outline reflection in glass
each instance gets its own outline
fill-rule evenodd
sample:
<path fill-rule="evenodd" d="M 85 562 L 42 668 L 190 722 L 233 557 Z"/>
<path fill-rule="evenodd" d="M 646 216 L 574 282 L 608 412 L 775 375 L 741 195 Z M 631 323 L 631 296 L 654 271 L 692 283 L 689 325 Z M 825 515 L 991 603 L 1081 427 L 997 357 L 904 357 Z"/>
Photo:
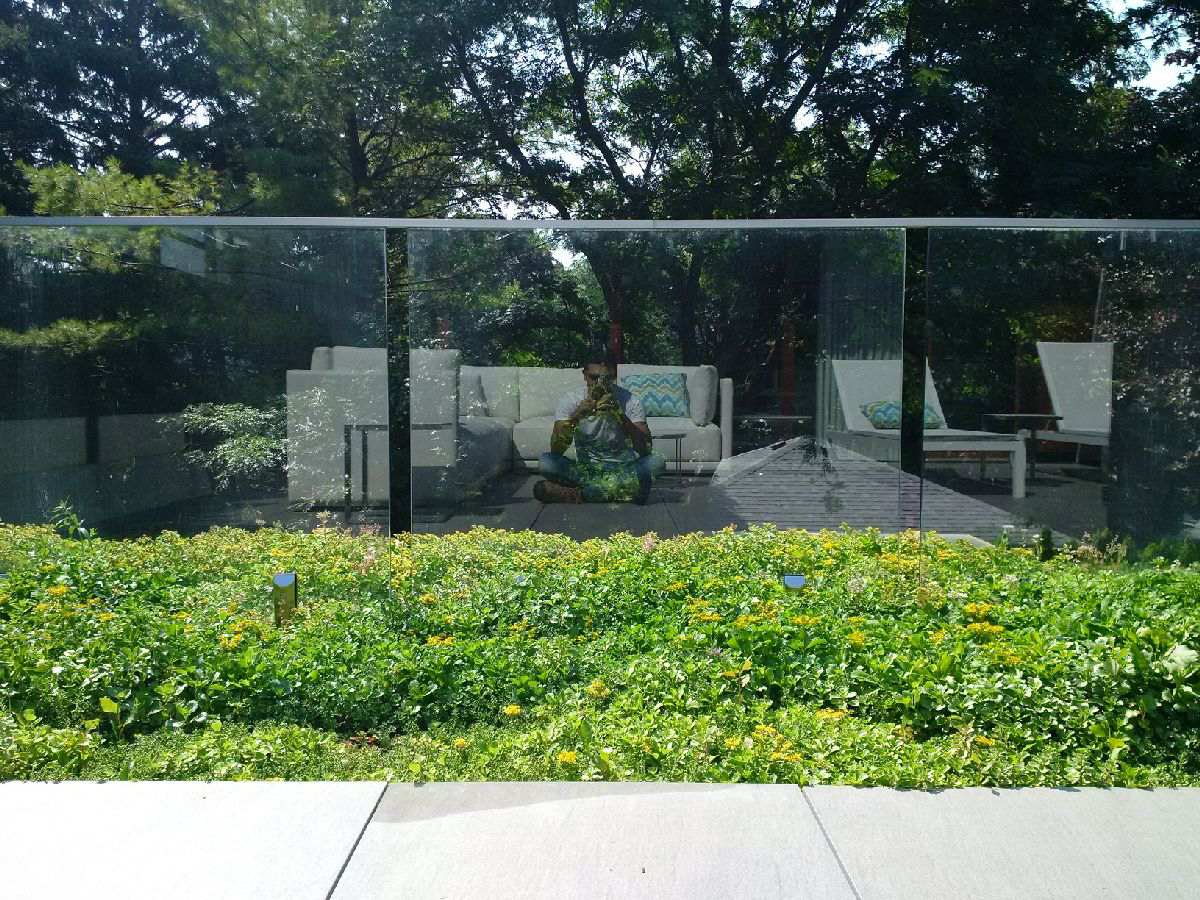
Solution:
<path fill-rule="evenodd" d="M 215 524 L 254 527 L 257 521 L 311 527 L 324 513 L 385 526 L 388 484 L 383 235 L 381 230 L 241 227 L 233 224 L 200 228 L 98 226 L 82 228 L 36 226 L 0 228 L 0 371 L 7 389 L 0 400 L 0 519 L 10 522 L 48 522 L 68 508 L 103 534 L 142 534 L 168 529 L 195 533 Z"/>
<path fill-rule="evenodd" d="M 1193 289 L 1200 266 L 1200 234 L 1187 231 L 936 229 L 930 231 L 928 296 L 929 356 L 936 389 L 950 417 L 1015 441 L 1027 449 L 1028 474 L 1023 494 L 1014 488 L 1018 480 L 988 452 L 967 463 L 947 457 L 927 460 L 926 477 L 937 489 L 924 495 L 924 527 L 968 532 L 990 540 L 1005 532 L 1057 544 L 1086 538 L 1104 545 L 1120 539 L 1136 550 L 1158 541 L 1200 537 L 1200 432 L 1196 408 L 1200 391 L 1200 308 Z"/>
<path fill-rule="evenodd" d="M 902 234 L 885 230 L 497 230 L 410 230 L 410 337 L 412 480 L 415 529 L 451 532 L 475 525 L 560 532 L 580 539 L 623 531 L 667 535 L 760 523 L 816 529 L 847 524 L 896 530 L 898 502 L 898 442 L 858 442 L 846 422 L 837 374 L 844 362 L 891 360 L 894 370 L 880 371 L 871 399 L 899 398 L 903 254 Z M 635 428 L 644 420 L 650 442 L 643 448 Z"/>

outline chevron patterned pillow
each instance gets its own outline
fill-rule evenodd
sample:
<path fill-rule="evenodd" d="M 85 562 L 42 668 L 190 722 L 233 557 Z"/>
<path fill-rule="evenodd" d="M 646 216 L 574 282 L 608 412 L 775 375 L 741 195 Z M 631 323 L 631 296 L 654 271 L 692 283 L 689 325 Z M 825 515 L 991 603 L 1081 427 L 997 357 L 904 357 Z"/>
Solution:
<path fill-rule="evenodd" d="M 866 417 L 876 429 L 894 430 L 900 428 L 901 410 L 900 404 L 893 400 L 886 400 L 862 405 L 861 409 Z M 924 429 L 937 429 L 946 427 L 946 422 L 929 404 L 925 404 L 923 409 Z"/>
<path fill-rule="evenodd" d="M 864 415 L 876 429 L 885 429 L 890 430 L 899 429 L 901 418 L 901 408 L 899 403 L 893 400 L 886 400 L 863 404 L 861 408 Z"/>
<path fill-rule="evenodd" d="M 688 417 L 690 413 L 690 404 L 685 373 L 663 373 L 627 375 L 621 378 L 619 383 L 633 394 L 640 402 L 647 416 Z"/>

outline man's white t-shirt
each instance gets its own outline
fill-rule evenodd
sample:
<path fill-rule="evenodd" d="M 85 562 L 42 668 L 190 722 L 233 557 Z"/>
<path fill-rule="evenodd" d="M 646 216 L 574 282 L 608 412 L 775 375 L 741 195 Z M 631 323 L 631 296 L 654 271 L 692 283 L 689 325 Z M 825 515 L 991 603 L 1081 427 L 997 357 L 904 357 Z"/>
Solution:
<path fill-rule="evenodd" d="M 634 462 L 639 458 L 630 440 L 618 423 L 609 416 L 589 416 L 579 421 L 574 433 L 574 442 L 577 457 L 581 462 L 604 464 L 608 463 L 627 464 Z M 614 385 L 614 397 L 633 423 L 646 422 L 646 416 L 642 404 L 631 392 L 618 385 Z M 568 420 L 587 396 L 587 391 L 580 389 L 568 393 L 561 398 L 555 410 L 555 421 Z"/>

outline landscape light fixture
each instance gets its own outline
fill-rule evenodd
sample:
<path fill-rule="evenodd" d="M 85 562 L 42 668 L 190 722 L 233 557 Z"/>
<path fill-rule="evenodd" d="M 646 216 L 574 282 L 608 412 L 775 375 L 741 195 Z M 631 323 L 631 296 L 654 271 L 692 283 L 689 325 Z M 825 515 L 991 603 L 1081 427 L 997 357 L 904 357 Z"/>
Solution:
<path fill-rule="evenodd" d="M 782 579 L 785 589 L 792 591 L 798 591 L 804 588 L 807 584 L 807 580 L 805 576 L 797 574 L 785 574 Z"/>
<path fill-rule="evenodd" d="M 276 627 L 283 627 L 293 616 L 298 604 L 298 583 L 296 573 L 281 573 L 273 576 L 272 593 Z"/>

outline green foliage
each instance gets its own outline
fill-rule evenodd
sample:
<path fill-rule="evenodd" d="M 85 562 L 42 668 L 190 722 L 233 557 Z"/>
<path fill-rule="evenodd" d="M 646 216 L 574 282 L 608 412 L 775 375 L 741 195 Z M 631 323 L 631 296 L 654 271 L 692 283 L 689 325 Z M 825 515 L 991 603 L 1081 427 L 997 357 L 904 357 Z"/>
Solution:
<path fill-rule="evenodd" d="M 226 489 L 239 482 L 253 482 L 278 473 L 285 462 L 286 411 L 280 406 L 262 409 L 241 404 L 200 403 L 187 406 L 181 412 L 160 418 L 159 422 L 169 429 L 182 433 L 190 442 L 184 458 L 208 471 L 218 489 Z"/>
<path fill-rule="evenodd" d="M 126 322 L 92 321 L 65 318 L 57 320 L 45 327 L 33 327 L 21 332 L 0 328 L 0 348 L 13 351 L 56 352 L 68 357 L 88 357 L 133 337 L 133 330 Z"/>
<path fill-rule="evenodd" d="M 83 728 L 53 728 L 43 724 L 32 710 L 23 710 L 20 714 L 0 713 L 0 777 L 11 779 L 44 779 L 77 777 L 82 773 L 84 766 L 101 744 L 94 731 L 94 722 Z"/>
<path fill-rule="evenodd" d="M 870 532 L 806 533 L 763 528 L 662 541 L 619 535 L 604 541 L 483 530 L 446 536 L 356 537 L 332 528 L 309 534 L 218 529 L 187 540 L 171 533 L 130 541 L 66 541 L 45 527 L 0 528 L 0 564 L 11 576 L 0 588 L 0 699 L 10 715 L 0 745 L 4 777 L 264 778 L 528 778 L 826 782 L 925 786 L 976 784 L 1200 784 L 1198 569 L 1162 562 L 1103 564 L 1065 553 L 1043 562 L 1026 549 L 993 549 Z M 301 601 L 296 620 L 280 630 L 273 623 L 267 585 L 275 571 L 298 572 Z M 781 589 L 783 572 L 808 572 L 813 586 L 797 594 Z"/>
<path fill-rule="evenodd" d="M 80 171 L 66 164 L 42 167 L 21 166 L 34 199 L 34 213 L 42 215 L 112 215 L 119 216 L 142 215 L 212 215 L 220 210 L 223 191 L 215 171 L 184 162 L 173 174 L 137 176 L 123 170 L 115 158 L 109 157 L 100 168 L 90 168 Z"/>

